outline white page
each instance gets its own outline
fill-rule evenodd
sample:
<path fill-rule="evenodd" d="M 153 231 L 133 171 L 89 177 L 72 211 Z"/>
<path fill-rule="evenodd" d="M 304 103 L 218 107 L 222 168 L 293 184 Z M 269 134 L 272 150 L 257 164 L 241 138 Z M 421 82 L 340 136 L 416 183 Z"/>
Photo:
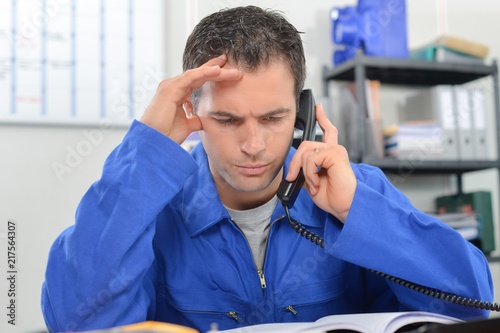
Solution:
<path fill-rule="evenodd" d="M 220 332 L 241 333 L 277 332 L 298 333 L 320 333 L 337 329 L 346 329 L 358 331 L 362 333 L 391 333 L 406 325 L 419 322 L 430 322 L 448 324 L 463 322 L 459 319 L 433 313 L 414 311 L 416 312 L 401 312 L 371 313 L 336 315 L 327 316 L 311 323 L 281 323 L 256 325 Z"/>

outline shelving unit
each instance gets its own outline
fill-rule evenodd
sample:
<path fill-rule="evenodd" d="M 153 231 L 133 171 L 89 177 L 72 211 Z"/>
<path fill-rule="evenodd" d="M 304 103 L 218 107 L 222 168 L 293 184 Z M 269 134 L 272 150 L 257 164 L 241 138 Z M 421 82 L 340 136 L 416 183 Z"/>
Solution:
<path fill-rule="evenodd" d="M 329 81 L 348 81 L 355 82 L 357 98 L 360 110 L 359 115 L 360 128 L 364 128 L 365 117 L 367 107 L 366 102 L 365 79 L 377 80 L 384 84 L 412 86 L 456 85 L 465 83 L 489 76 L 492 76 L 495 120 L 496 126 L 497 156 L 495 160 L 425 160 L 413 165 L 415 174 L 442 174 L 447 173 L 456 174 L 458 179 L 459 191 L 461 191 L 461 174 L 468 172 L 493 168 L 500 169 L 500 97 L 498 83 L 498 68 L 495 60 L 492 65 L 483 65 L 421 61 L 417 60 L 379 58 L 362 55 L 335 68 L 325 67 L 323 71 L 323 96 L 329 96 Z M 403 161 L 396 158 L 375 158 L 366 156 L 366 146 L 365 131 L 361 130 L 358 134 L 359 150 L 359 159 L 353 162 L 362 162 L 377 166 L 386 171 L 396 172 L 401 167 Z"/>
<path fill-rule="evenodd" d="M 498 68 L 495 60 L 491 65 L 436 62 L 417 60 L 380 58 L 361 55 L 334 68 L 324 67 L 323 72 L 323 96 L 329 96 L 329 82 L 336 81 L 354 82 L 359 110 L 359 128 L 364 129 L 367 111 L 365 84 L 365 80 L 378 80 L 382 84 L 388 84 L 413 87 L 429 87 L 437 85 L 458 85 L 474 81 L 482 78 L 491 77 L 492 81 L 493 103 L 495 119 L 495 137 L 497 149 L 495 160 L 422 160 L 411 164 L 411 174 L 453 174 L 457 176 L 457 190 L 462 193 L 462 175 L 468 172 L 495 168 L 500 171 L 500 102 Z M 384 172 L 399 173 L 403 169 L 408 167 L 407 160 L 390 157 L 372 157 L 367 154 L 365 131 L 358 130 L 359 156 L 352 162 L 361 162 L 380 167 Z"/>

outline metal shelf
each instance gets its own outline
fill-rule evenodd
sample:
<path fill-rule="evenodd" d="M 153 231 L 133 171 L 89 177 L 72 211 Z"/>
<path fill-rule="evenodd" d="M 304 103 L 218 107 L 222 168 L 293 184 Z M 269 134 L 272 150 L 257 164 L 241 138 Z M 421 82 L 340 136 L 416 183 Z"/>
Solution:
<path fill-rule="evenodd" d="M 400 59 L 380 58 L 361 55 L 334 68 L 325 68 L 323 74 L 324 81 L 334 80 L 341 81 L 355 81 L 356 71 L 356 67 L 363 67 L 367 79 L 380 81 L 381 83 L 419 86 L 430 86 L 442 84 L 449 85 L 461 84 L 496 74 L 497 70 L 496 61 L 492 65 L 470 64 L 443 62 L 435 62 L 418 60 Z"/>
<path fill-rule="evenodd" d="M 363 157 L 361 162 L 375 166 L 376 166 L 387 172 L 406 174 L 444 174 L 448 173 L 453 174 L 459 174 L 474 171 L 496 168 L 500 165 L 497 160 L 431 160 L 409 159 L 365 157 Z"/>

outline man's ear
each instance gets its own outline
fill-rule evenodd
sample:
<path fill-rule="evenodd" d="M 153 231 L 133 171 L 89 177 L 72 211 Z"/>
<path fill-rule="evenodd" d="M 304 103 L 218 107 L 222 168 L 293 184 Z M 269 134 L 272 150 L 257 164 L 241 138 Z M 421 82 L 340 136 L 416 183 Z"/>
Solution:
<path fill-rule="evenodd" d="M 188 98 L 183 104 L 183 108 L 188 118 L 194 115 L 195 114 L 194 110 L 194 106 L 191 100 L 191 98 Z"/>

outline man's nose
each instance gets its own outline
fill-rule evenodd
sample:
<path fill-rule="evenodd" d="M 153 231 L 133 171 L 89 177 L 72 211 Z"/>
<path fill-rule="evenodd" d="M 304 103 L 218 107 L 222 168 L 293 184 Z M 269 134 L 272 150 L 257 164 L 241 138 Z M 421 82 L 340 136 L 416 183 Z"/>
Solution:
<path fill-rule="evenodd" d="M 250 155 L 256 155 L 261 152 L 265 149 L 265 134 L 263 130 L 259 124 L 255 123 L 248 123 L 244 128 L 240 134 L 242 135 L 242 141 L 241 150 L 246 153 Z"/>

